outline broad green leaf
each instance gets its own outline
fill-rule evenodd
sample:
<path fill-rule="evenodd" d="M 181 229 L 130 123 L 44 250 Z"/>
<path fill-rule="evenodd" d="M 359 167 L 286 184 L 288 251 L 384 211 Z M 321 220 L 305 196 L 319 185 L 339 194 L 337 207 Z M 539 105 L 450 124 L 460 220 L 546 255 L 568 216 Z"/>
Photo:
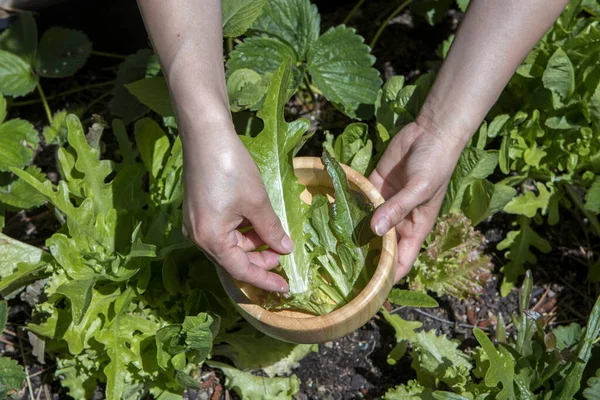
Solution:
<path fill-rule="evenodd" d="M 36 23 L 32 13 L 28 12 L 20 12 L 16 20 L 9 25 L 9 28 L 0 34 L 0 50 L 4 50 L 20 57 L 28 64 L 32 65 L 34 61 L 37 49 L 38 40 L 38 36 Z"/>
<path fill-rule="evenodd" d="M 35 67 L 37 73 L 42 77 L 55 78 L 62 78 L 70 76 L 74 74 L 84 65 L 91 53 L 92 45 L 86 35 L 76 30 L 58 27 L 52 27 L 44 32 L 39 42 L 36 62 Z"/>
<path fill-rule="evenodd" d="M 1 301 L 0 302 L 0 334 L 3 332 L 6 327 L 6 326 L 8 319 L 8 310 L 7 302 L 3 300 Z"/>
<path fill-rule="evenodd" d="M 329 253 L 336 253 L 337 240 L 331 228 L 330 221 L 330 207 L 328 199 L 322 195 L 317 195 L 313 197 L 311 205 L 312 210 L 311 217 L 311 223 L 317 235 L 318 243 L 322 245 Z"/>
<path fill-rule="evenodd" d="M 477 340 L 485 352 L 490 362 L 490 366 L 485 376 L 485 384 L 489 387 L 495 387 L 502 382 L 502 389 L 496 396 L 497 399 L 516 399 L 513 386 L 514 378 L 514 365 L 515 361 L 508 351 L 504 347 L 499 347 L 499 351 L 495 349 L 491 341 L 483 331 L 476 327 L 473 332 Z"/>
<path fill-rule="evenodd" d="M 501 268 L 504 275 L 501 290 L 502 296 L 506 296 L 517 281 L 518 277 L 525 273 L 524 265 L 527 263 L 532 264 L 536 264 L 537 258 L 531 250 L 532 246 L 543 253 L 547 253 L 551 250 L 551 246 L 548 241 L 537 234 L 530 224 L 530 219 L 524 216 L 520 216 L 518 220 L 518 229 L 509 232 L 504 240 L 499 243 L 497 247 L 498 250 L 508 250 L 504 256 L 510 261 Z"/>
<path fill-rule="evenodd" d="M 149 118 L 145 118 L 137 121 L 136 120 L 134 132 L 137 146 L 139 150 L 141 158 L 146 168 L 150 173 L 153 179 L 158 178 L 160 172 L 164 165 L 170 146 L 169 138 L 158 124 L 153 120 Z"/>
<path fill-rule="evenodd" d="M 438 302 L 434 299 L 425 293 L 416 291 L 407 290 L 403 290 L 395 288 L 389 293 L 388 300 L 392 303 L 400 306 L 417 307 L 422 307 L 435 308 L 439 306 Z"/>
<path fill-rule="evenodd" d="M 500 184 L 494 184 L 486 180 L 478 180 L 473 183 L 465 194 L 464 201 L 467 204 L 462 206 L 465 214 L 471 221 L 474 226 L 480 223 L 480 222 L 504 208 L 508 202 L 514 198 L 517 192 L 511 187 Z"/>
<path fill-rule="evenodd" d="M 92 289 L 95 282 L 94 278 L 89 280 L 74 280 L 62 285 L 57 289 L 56 293 L 61 294 L 68 298 L 70 302 L 73 321 L 77 324 L 81 323 L 83 317 L 90 305 L 92 298 Z"/>
<path fill-rule="evenodd" d="M 36 264 L 40 262 L 45 252 L 38 248 L 19 241 L 0 233 L 0 278 L 2 278 L 2 282 L 12 274 L 13 274 L 18 267 L 19 264 Z"/>
<path fill-rule="evenodd" d="M 586 193 L 585 198 L 585 209 L 597 214 L 600 214 L 600 177 L 596 177 L 594 181 L 591 186 Z"/>
<path fill-rule="evenodd" d="M 307 52 L 318 38 L 320 30 L 320 17 L 316 6 L 311 4 L 309 0 L 267 0 L 259 16 L 251 26 L 251 29 L 261 33 L 265 33 L 272 37 L 285 42 L 293 48 L 299 60 L 304 60 Z"/>
<path fill-rule="evenodd" d="M 542 79 L 544 86 L 555 94 L 559 95 L 561 100 L 564 102 L 573 94 L 575 87 L 575 74 L 573 66 L 567 54 L 560 48 L 558 48 L 551 57 L 545 70 Z"/>
<path fill-rule="evenodd" d="M 16 267 L 10 275 L 2 277 L 0 280 L 0 295 L 7 296 L 31 283 L 50 275 L 48 264 L 49 260 L 45 259 L 46 260 L 35 263 L 18 262 L 10 267 Z"/>
<path fill-rule="evenodd" d="M 360 194 L 351 190 L 346 176 L 340 164 L 328 152 L 324 151 L 322 159 L 329 174 L 332 179 L 333 185 L 335 192 L 335 199 L 332 206 L 333 214 L 333 218 L 330 222 L 331 228 L 338 239 L 347 246 L 352 244 L 360 246 L 366 244 L 372 235 L 369 223 L 373 212 L 373 208 L 364 197 Z"/>
<path fill-rule="evenodd" d="M 288 178 L 294 176 L 292 159 L 296 146 L 308 128 L 308 121 L 300 119 L 288 124 L 284 118 L 283 111 L 287 99 L 286 86 L 291 72 L 289 63 L 285 63 L 274 74 L 269 87 L 264 104 L 258 115 L 263 120 L 264 129 L 254 138 L 244 136 L 242 139 L 257 165 L 261 174 L 262 179 L 266 184 L 267 193 L 274 210 L 281 222 L 284 230 L 292 239 L 296 245 L 293 254 L 280 257 L 281 265 L 289 280 L 290 292 L 294 294 L 308 291 L 308 270 L 310 262 L 305 247 L 306 240 L 303 231 L 305 217 L 309 211 L 309 206 L 300 199 L 300 195 L 305 188 L 294 179 Z"/>
<path fill-rule="evenodd" d="M 188 374 L 182 371 L 177 370 L 176 373 L 176 378 L 179 384 L 184 388 L 200 389 L 200 386 L 197 381 Z"/>
<path fill-rule="evenodd" d="M 223 37 L 235 37 L 243 35 L 259 15 L 267 0 L 223 0 L 221 4 L 222 8 L 222 15 Z"/>
<path fill-rule="evenodd" d="M 182 325 L 183 332 L 186 336 L 185 341 L 187 348 L 199 352 L 194 362 L 201 363 L 206 359 L 210 353 L 215 337 L 218 333 L 220 320 L 216 320 L 206 313 L 202 313 L 196 316 L 186 316 Z"/>
<path fill-rule="evenodd" d="M 46 198 L 31 186 L 21 179 L 17 178 L 4 187 L 0 187 L 0 202 L 10 207 L 20 209 L 29 209 L 38 207 L 42 205 L 46 202 Z M 36 166 L 28 166 L 25 170 L 39 181 L 41 182 L 46 179 L 46 175 Z"/>
<path fill-rule="evenodd" d="M 16 392 L 21 390 L 24 384 L 24 382 L 27 376 L 23 368 L 16 361 L 6 357 L 0 357 L 0 398 L 7 398 L 10 393 L 16 394 Z"/>
<path fill-rule="evenodd" d="M 504 206 L 504 211 L 513 214 L 524 215 L 532 219 L 536 214 L 539 208 L 542 214 L 546 214 L 551 195 L 551 193 L 544 184 L 538 182 L 536 186 L 538 190 L 538 196 L 532 191 L 528 191 L 514 198 Z"/>
<path fill-rule="evenodd" d="M 457 4 L 459 8 L 462 12 L 465 12 L 467 8 L 470 1 L 471 0 L 457 0 Z"/>
<path fill-rule="evenodd" d="M 128 91 L 136 97 L 138 101 L 163 117 L 171 116 L 175 115 L 170 97 L 169 89 L 165 77 L 149 77 L 125 85 Z"/>
<path fill-rule="evenodd" d="M 260 376 L 256 376 L 242 371 L 223 363 L 212 361 L 208 364 L 214 368 L 219 368 L 226 376 L 225 385 L 228 389 L 232 390 L 240 396 L 242 400 L 281 400 L 292 399 L 292 396 L 298 392 L 300 385 L 299 379 L 294 374 L 288 378 L 268 378 Z"/>
<path fill-rule="evenodd" d="M 352 160 L 349 166 L 356 171 L 363 175 L 367 176 L 371 163 L 373 152 L 373 144 L 371 140 L 368 140 L 365 146 L 360 149 L 355 155 Z"/>
<path fill-rule="evenodd" d="M 561 350 L 570 348 L 577 344 L 580 340 L 583 335 L 583 328 L 577 323 L 573 322 L 572 324 L 559 326 L 553 329 L 552 332 L 555 335 L 557 344 L 557 348 Z"/>
<path fill-rule="evenodd" d="M 267 90 L 268 84 L 268 79 L 267 79 L 251 69 L 243 68 L 234 71 L 227 80 L 227 90 L 231 111 L 236 112 L 252 107 L 259 103 L 263 98 Z"/>
<path fill-rule="evenodd" d="M 154 62 L 156 58 L 150 49 L 142 49 L 136 53 L 128 56 L 123 63 L 120 64 L 112 93 L 113 97 L 109 103 L 109 109 L 111 114 L 123 119 L 124 123 L 128 124 L 145 115 L 150 110 L 146 106 L 140 103 L 135 96 L 130 93 L 124 85 L 135 82 L 148 76 L 148 67 Z"/>
<path fill-rule="evenodd" d="M 92 268 L 88 264 L 81 249 L 76 241 L 61 233 L 56 233 L 45 242 L 47 246 L 57 262 L 73 282 L 87 282 L 100 275 Z"/>
<path fill-rule="evenodd" d="M 18 56 L 4 50 L 0 50 L 0 64 L 2 67 L 0 70 L 0 93 L 11 96 L 23 96 L 33 91 L 38 83 L 39 77 L 33 73 L 31 66 Z"/>
<path fill-rule="evenodd" d="M 366 109 L 375 103 L 381 83 L 378 71 L 372 67 L 376 59 L 370 53 L 370 48 L 364 43 L 364 39 L 355 33 L 355 30 L 342 25 L 328 30 L 309 49 L 307 56 L 307 65 L 313 81 L 327 99 L 343 112 L 352 118 L 369 116 Z"/>
<path fill-rule="evenodd" d="M 38 133 L 31 123 L 20 119 L 14 119 L 5 122 L 0 125 L 0 171 L 8 171 L 11 167 L 22 168 L 32 160 L 34 153 L 38 147 L 39 139 Z"/>

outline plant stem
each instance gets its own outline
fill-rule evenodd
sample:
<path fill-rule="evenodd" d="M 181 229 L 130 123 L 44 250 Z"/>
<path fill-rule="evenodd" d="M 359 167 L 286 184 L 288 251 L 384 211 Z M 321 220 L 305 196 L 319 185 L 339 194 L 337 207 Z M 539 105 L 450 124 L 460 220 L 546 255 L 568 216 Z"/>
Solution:
<path fill-rule="evenodd" d="M 84 115 L 89 111 L 91 110 L 93 106 L 97 104 L 97 103 L 111 94 L 111 92 L 106 92 L 98 97 L 88 104 L 84 111 L 81 115 L 83 116 Z"/>
<path fill-rule="evenodd" d="M 584 205 L 578 195 L 573 188 L 569 184 L 565 184 L 564 186 L 568 194 L 576 206 L 585 216 L 589 221 L 592 228 L 595 233 L 600 237 L 600 224 L 598 220 L 595 215 L 586 209 L 585 209 Z"/>
<path fill-rule="evenodd" d="M 114 84 L 114 81 L 107 81 L 109 82 L 104 82 L 93 84 L 88 85 L 77 88 L 72 89 L 44 98 L 47 100 L 54 100 L 55 98 L 62 97 L 84 91 L 102 87 L 107 86 Z M 17 107 L 23 106 L 34 105 L 45 101 L 41 99 L 34 99 L 30 100 L 18 102 L 14 102 L 10 103 L 10 106 Z M 41 90 L 41 87 L 38 89 Z"/>
<path fill-rule="evenodd" d="M 229 54 L 231 54 L 233 50 L 233 39 L 232 37 L 228 37 L 226 38 L 227 52 Z"/>
<path fill-rule="evenodd" d="M 377 31 L 370 44 L 371 49 L 375 49 L 374 48 L 382 33 L 385 29 L 390 21 L 395 17 L 408 6 L 412 3 L 413 0 L 407 0 L 402 3 L 395 9 L 392 12 L 384 21 Z"/>
<path fill-rule="evenodd" d="M 360 8 L 362 5 L 366 0 L 359 0 L 347 15 L 343 21 L 342 24 L 347 24 L 348 22 Z"/>
<path fill-rule="evenodd" d="M 40 83 L 38 81 L 37 86 L 36 86 L 40 96 L 41 101 L 45 110 L 49 122 L 51 125 L 53 120 L 52 116 L 52 113 L 49 106 L 46 98 Z"/>
<path fill-rule="evenodd" d="M 106 52 L 96 51 L 92 51 L 91 54 L 93 55 L 111 58 L 124 59 L 126 58 L 126 56 L 118 54 Z"/>
<path fill-rule="evenodd" d="M 317 103 L 315 95 L 313 91 L 310 83 L 306 74 L 304 76 L 304 82 L 308 90 L 313 103 L 313 111 L 316 106 Z"/>

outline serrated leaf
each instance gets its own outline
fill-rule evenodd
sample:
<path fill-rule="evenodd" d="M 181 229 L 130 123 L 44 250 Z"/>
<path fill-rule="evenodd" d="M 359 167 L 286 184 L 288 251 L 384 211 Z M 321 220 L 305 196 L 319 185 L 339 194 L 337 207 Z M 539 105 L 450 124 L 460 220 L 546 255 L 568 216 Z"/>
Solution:
<path fill-rule="evenodd" d="M 309 48 L 307 56 L 307 66 L 313 81 L 327 99 L 348 116 L 355 118 L 359 116 L 369 116 L 364 109 L 374 104 L 382 82 L 376 69 L 372 68 L 375 59 L 370 53 L 370 48 L 364 43 L 364 39 L 355 33 L 355 30 L 342 25 L 328 30 Z"/>
<path fill-rule="evenodd" d="M 13 54 L 3 50 L 0 50 L 0 64 L 2 67 L 0 70 L 0 93 L 11 96 L 23 96 L 33 91 L 38 83 L 39 77 L 33 73 L 29 64 L 19 57 Z"/>
<path fill-rule="evenodd" d="M 18 391 L 22 389 L 25 380 L 27 376 L 22 368 L 16 361 L 6 357 L 0 357 L 0 395 L 4 398 L 12 391 Z"/>
<path fill-rule="evenodd" d="M 222 9 L 222 17 L 223 37 L 235 37 L 243 35 L 259 15 L 267 0 L 223 0 L 221 5 Z"/>
<path fill-rule="evenodd" d="M 12 167 L 20 168 L 31 162 L 34 153 L 38 147 L 39 139 L 38 133 L 31 123 L 20 119 L 14 119 L 5 122 L 0 125 L 0 171 L 7 171 Z"/>
<path fill-rule="evenodd" d="M 531 250 L 532 246 L 543 253 L 548 253 L 551 249 L 550 243 L 535 232 L 530 225 L 530 219 L 524 216 L 519 216 L 518 223 L 519 228 L 508 233 L 505 239 L 500 242 L 497 247 L 498 250 L 508 250 L 504 256 L 510 261 L 501 268 L 504 275 L 501 290 L 501 295 L 506 297 L 516 282 L 519 276 L 525 273 L 524 265 L 527 263 L 534 264 L 537 262 L 537 258 Z"/>
<path fill-rule="evenodd" d="M 20 178 L 16 178 L 5 186 L 0 187 L 0 202 L 10 207 L 18 209 L 29 209 L 38 207 L 42 205 L 46 202 L 46 197 L 42 195 L 35 189 Z M 46 179 L 46 175 L 36 166 L 29 166 L 24 170 L 26 171 L 39 181 L 42 182 Z"/>
<path fill-rule="evenodd" d="M 279 218 L 286 233 L 291 237 L 295 244 L 295 248 L 292 254 L 279 257 L 281 265 L 289 280 L 290 294 L 300 293 L 308 291 L 308 279 L 309 257 L 305 248 L 306 239 L 303 234 L 304 220 L 309 210 L 309 206 L 300 199 L 300 195 L 305 188 L 295 180 L 287 177 L 294 176 L 292 159 L 297 143 L 302 140 L 303 135 L 308 128 L 308 121 L 300 119 L 288 124 L 284 118 L 283 112 L 287 99 L 286 86 L 291 72 L 289 63 L 284 63 L 274 74 L 269 87 L 264 104 L 258 115 L 263 121 L 264 129 L 254 138 L 244 136 L 242 139 L 257 165 L 261 174 L 262 180 L 267 183 L 266 188 L 270 201 L 276 214 Z"/>
<path fill-rule="evenodd" d="M 490 361 L 490 366 L 485 375 L 485 384 L 489 387 L 494 387 L 502 382 L 502 390 L 496 396 L 497 399 L 516 399 L 513 386 L 514 378 L 514 360 L 508 351 L 501 346 L 499 351 L 495 349 L 491 341 L 483 331 L 476 327 L 473 332 L 477 340 L 483 349 Z"/>
<path fill-rule="evenodd" d="M 560 48 L 558 48 L 551 57 L 542 76 L 542 81 L 545 87 L 560 97 L 560 98 L 564 103 L 572 95 L 575 88 L 575 74 L 573 66 L 567 54 Z"/>
<path fill-rule="evenodd" d="M 425 293 L 416 291 L 407 290 L 403 290 L 395 288 L 389 293 L 388 300 L 392 303 L 400 306 L 419 307 L 423 307 L 434 308 L 439 306 L 438 302 L 434 299 Z"/>
<path fill-rule="evenodd" d="M 263 99 L 268 87 L 268 80 L 256 72 L 250 69 L 242 68 L 234 71 L 227 80 L 227 90 L 231 111 L 238 112 L 256 105 Z"/>
<path fill-rule="evenodd" d="M 600 177 L 596 177 L 590 188 L 587 191 L 585 197 L 585 209 L 597 214 L 600 214 Z"/>
<path fill-rule="evenodd" d="M 125 85 L 128 91 L 136 97 L 138 101 L 163 117 L 171 116 L 175 115 L 170 97 L 169 89 L 165 77 L 152 77 L 139 80 Z"/>
<path fill-rule="evenodd" d="M 304 60 L 307 52 L 318 38 L 320 30 L 320 17 L 316 6 L 311 4 L 309 0 L 267 0 L 266 4 L 263 8 L 259 16 L 250 28 L 261 33 L 265 33 L 286 43 L 294 49 L 299 60 Z"/>
<path fill-rule="evenodd" d="M 539 209 L 542 214 L 546 213 L 550 201 L 551 193 L 544 184 L 539 182 L 535 184 L 538 190 L 537 196 L 533 191 L 528 191 L 514 198 L 504 206 L 504 211 L 511 214 L 524 215 L 530 218 L 534 217 Z"/>
<path fill-rule="evenodd" d="M 35 20 L 31 12 L 20 12 L 16 20 L 9 25 L 9 28 L 0 34 L 0 50 L 4 50 L 20 57 L 31 66 L 34 61 L 37 49 L 38 39 L 37 28 Z"/>
<path fill-rule="evenodd" d="M 55 78 L 62 78 L 70 76 L 74 74 L 84 65 L 91 53 L 92 45 L 86 35 L 76 30 L 58 27 L 52 27 L 44 32 L 39 42 L 35 68 L 37 73 L 42 77 Z"/>
<path fill-rule="evenodd" d="M 402 384 L 395 387 L 387 391 L 384 396 L 382 400 L 433 400 L 432 394 L 432 390 L 423 386 L 416 380 L 409 380 L 406 384 Z"/>
<path fill-rule="evenodd" d="M 256 376 L 242 371 L 223 363 L 212 361 L 208 364 L 214 368 L 219 368 L 224 374 L 226 378 L 225 385 L 228 389 L 235 391 L 243 400 L 291 400 L 293 395 L 297 393 L 300 386 L 300 381 L 294 374 L 288 378 L 267 378 L 260 376 Z"/>

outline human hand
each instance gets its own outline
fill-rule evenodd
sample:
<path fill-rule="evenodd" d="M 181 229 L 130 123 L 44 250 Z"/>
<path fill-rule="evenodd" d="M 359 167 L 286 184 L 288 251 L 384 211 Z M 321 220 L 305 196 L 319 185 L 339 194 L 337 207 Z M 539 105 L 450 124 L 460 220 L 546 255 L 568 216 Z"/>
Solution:
<path fill-rule="evenodd" d="M 396 282 L 408 274 L 416 259 L 423 243 L 435 223 L 450 179 L 464 145 L 461 141 L 437 131 L 436 127 L 423 119 L 410 123 L 395 135 L 369 179 L 380 192 L 386 201 L 375 212 L 371 221 L 372 231 L 381 236 L 394 226 L 399 238 L 397 250 L 397 266 L 395 276 Z"/>
<path fill-rule="evenodd" d="M 269 270 L 279 265 L 279 255 L 293 251 L 293 243 L 282 227 L 279 219 L 273 210 L 257 167 L 247 150 L 234 132 L 232 124 L 229 122 L 200 124 L 202 130 L 208 129 L 218 133 L 218 139 L 205 140 L 208 135 L 195 133 L 186 136 L 184 147 L 184 234 L 204 251 L 216 264 L 224 269 L 236 279 L 269 291 L 287 292 L 289 286 L 283 277 Z M 252 225 L 254 229 L 244 233 L 239 232 L 241 227 Z M 260 252 L 254 251 L 266 243 L 270 248 Z"/>

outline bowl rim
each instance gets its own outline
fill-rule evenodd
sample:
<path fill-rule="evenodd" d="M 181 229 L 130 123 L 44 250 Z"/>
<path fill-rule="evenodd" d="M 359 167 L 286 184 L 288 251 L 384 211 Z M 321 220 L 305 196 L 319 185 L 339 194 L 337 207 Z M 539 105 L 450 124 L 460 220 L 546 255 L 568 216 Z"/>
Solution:
<path fill-rule="evenodd" d="M 291 329 L 295 332 L 309 332 L 314 330 L 316 326 L 330 326 L 345 323 L 349 315 L 356 314 L 368 306 L 385 286 L 387 277 L 392 273 L 396 263 L 396 250 L 397 244 L 395 228 L 392 228 L 382 236 L 382 243 L 380 257 L 373 275 L 363 290 L 348 303 L 341 307 L 327 314 L 316 316 L 312 316 L 308 314 L 304 317 L 298 318 L 270 311 L 255 303 L 250 302 L 248 297 L 229 274 L 220 268 L 217 269 L 228 294 L 235 303 L 247 314 L 261 323 L 280 330 L 287 330 Z M 367 178 L 345 164 L 341 164 L 350 182 L 360 189 L 363 194 L 377 207 L 384 202 L 383 197 Z M 294 157 L 293 162 L 294 170 L 301 169 L 309 169 L 326 170 L 320 158 L 316 157 Z M 368 321 L 376 312 L 367 319 Z M 247 300 L 241 303 L 240 300 Z"/>

